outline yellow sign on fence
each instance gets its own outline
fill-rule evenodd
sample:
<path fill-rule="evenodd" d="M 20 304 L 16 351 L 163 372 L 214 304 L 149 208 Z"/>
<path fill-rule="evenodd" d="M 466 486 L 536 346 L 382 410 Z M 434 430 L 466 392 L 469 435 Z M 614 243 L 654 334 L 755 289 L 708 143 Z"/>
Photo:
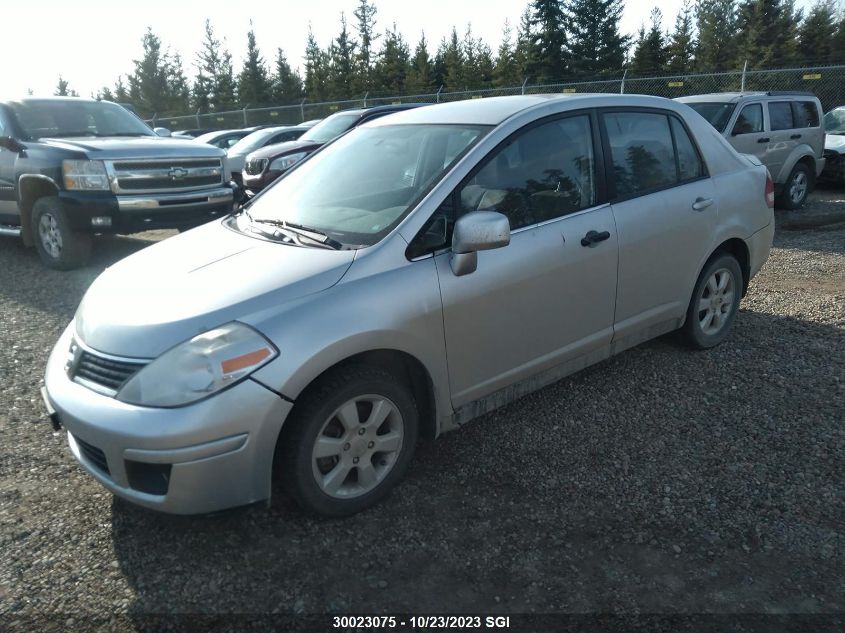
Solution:
<path fill-rule="evenodd" d="M 577 92 L 575 88 L 564 88 L 562 91 L 562 93 L 575 93 Z"/>
<path fill-rule="evenodd" d="M 683 81 L 672 81 L 668 82 L 668 87 L 683 87 L 684 83 Z"/>
<path fill-rule="evenodd" d="M 804 80 L 820 80 L 822 76 L 820 73 L 811 73 L 809 74 L 804 74 L 803 77 Z"/>
<path fill-rule="evenodd" d="M 271 117 L 276 117 L 278 116 L 278 112 L 274 111 L 271 111 L 270 114 Z"/>
<path fill-rule="evenodd" d="M 224 121 L 224 117 L 216 117 L 216 119 L 219 123 L 220 122 Z"/>

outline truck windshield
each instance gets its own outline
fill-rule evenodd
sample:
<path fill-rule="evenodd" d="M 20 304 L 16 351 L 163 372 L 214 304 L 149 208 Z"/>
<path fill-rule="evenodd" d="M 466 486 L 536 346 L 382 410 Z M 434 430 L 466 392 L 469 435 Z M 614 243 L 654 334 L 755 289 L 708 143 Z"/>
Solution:
<path fill-rule="evenodd" d="M 708 102 L 687 102 L 688 105 L 707 120 L 710 124 L 720 132 L 723 132 L 736 106 L 732 103 Z"/>
<path fill-rule="evenodd" d="M 468 149 L 489 131 L 489 126 L 419 124 L 415 125 L 391 125 L 357 128 L 304 161 L 257 198 L 247 209 L 250 223 L 307 229 L 324 234 L 344 247 L 372 246 L 389 233 Z"/>
<path fill-rule="evenodd" d="M 113 103 L 70 99 L 29 99 L 8 104 L 25 138 L 22 140 L 34 140 L 42 138 L 80 137 L 155 136 L 154 132 L 136 116 L 121 106 Z"/>

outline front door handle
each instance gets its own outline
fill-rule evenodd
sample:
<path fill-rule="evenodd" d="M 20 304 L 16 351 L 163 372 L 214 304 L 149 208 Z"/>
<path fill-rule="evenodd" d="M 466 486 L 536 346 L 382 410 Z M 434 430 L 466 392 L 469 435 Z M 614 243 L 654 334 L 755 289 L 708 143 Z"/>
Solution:
<path fill-rule="evenodd" d="M 609 238 L 610 234 L 608 231 L 598 232 L 594 230 L 590 230 L 581 240 L 581 246 L 589 247 L 597 243 L 605 240 Z"/>
<path fill-rule="evenodd" d="M 800 134 L 794 134 L 789 137 L 794 140 L 799 139 L 800 139 L 802 135 Z"/>
<path fill-rule="evenodd" d="M 768 143 L 770 142 L 770 138 L 766 137 L 762 138 L 760 138 L 756 141 L 759 143 Z"/>
<path fill-rule="evenodd" d="M 697 211 L 701 211 L 705 209 L 713 204 L 713 199 L 700 197 L 694 201 L 692 205 L 692 209 Z"/>

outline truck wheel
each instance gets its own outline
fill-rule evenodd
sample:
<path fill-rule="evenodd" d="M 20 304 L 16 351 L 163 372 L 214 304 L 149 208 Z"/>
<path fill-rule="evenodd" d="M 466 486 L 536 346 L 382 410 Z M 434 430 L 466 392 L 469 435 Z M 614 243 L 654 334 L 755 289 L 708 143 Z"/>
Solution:
<path fill-rule="evenodd" d="M 743 288 L 743 276 L 736 258 L 726 253 L 717 253 L 705 266 L 695 286 L 687 312 L 685 323 L 681 331 L 682 338 L 689 346 L 699 349 L 706 349 L 716 346 L 726 338 L 738 310 Z"/>
<path fill-rule="evenodd" d="M 410 463 L 418 436 L 418 413 L 415 401 L 408 388 L 389 372 L 374 366 L 357 365 L 342 368 L 329 374 L 305 394 L 288 422 L 289 426 L 280 436 L 277 457 L 281 484 L 300 505 L 320 515 L 336 517 L 353 514 L 377 503 L 399 482 Z"/>
<path fill-rule="evenodd" d="M 33 208 L 32 221 L 33 240 L 42 262 L 47 266 L 55 269 L 68 270 L 82 266 L 88 260 L 91 250 L 91 235 L 75 232 L 71 228 L 67 214 L 60 201 L 54 197 L 43 197 L 36 201 Z"/>
<path fill-rule="evenodd" d="M 812 179 L 809 168 L 803 163 L 797 163 L 793 169 L 785 185 L 781 198 L 781 206 L 790 210 L 798 210 L 803 206 L 810 191 L 812 186 Z"/>

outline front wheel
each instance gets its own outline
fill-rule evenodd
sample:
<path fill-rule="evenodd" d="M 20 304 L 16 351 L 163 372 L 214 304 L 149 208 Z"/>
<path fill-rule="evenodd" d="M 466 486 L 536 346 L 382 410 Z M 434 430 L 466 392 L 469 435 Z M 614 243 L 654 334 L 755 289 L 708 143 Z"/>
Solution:
<path fill-rule="evenodd" d="M 809 168 L 804 163 L 798 163 L 793 169 L 785 185 L 781 200 L 782 206 L 790 210 L 798 210 L 803 206 L 810 192 L 812 183 L 812 179 Z"/>
<path fill-rule="evenodd" d="M 60 201 L 54 197 L 45 197 L 37 200 L 33 206 L 32 219 L 33 236 L 36 249 L 43 263 L 49 267 L 62 270 L 69 270 L 84 265 L 90 255 L 91 249 L 91 236 L 73 231 L 65 209 Z"/>
<path fill-rule="evenodd" d="M 356 513 L 378 502 L 400 481 L 412 458 L 418 434 L 418 413 L 415 401 L 407 386 L 387 371 L 372 366 L 350 366 L 331 373 L 306 393 L 288 422 L 289 426 L 280 439 L 277 456 L 283 486 L 300 505 L 318 514 L 337 517 Z"/>
<path fill-rule="evenodd" d="M 743 278 L 739 264 L 733 256 L 728 254 L 721 254 L 710 260 L 702 272 L 695 286 L 682 332 L 685 341 L 694 348 L 705 349 L 716 346 L 726 338 L 738 310 L 743 288 Z"/>

